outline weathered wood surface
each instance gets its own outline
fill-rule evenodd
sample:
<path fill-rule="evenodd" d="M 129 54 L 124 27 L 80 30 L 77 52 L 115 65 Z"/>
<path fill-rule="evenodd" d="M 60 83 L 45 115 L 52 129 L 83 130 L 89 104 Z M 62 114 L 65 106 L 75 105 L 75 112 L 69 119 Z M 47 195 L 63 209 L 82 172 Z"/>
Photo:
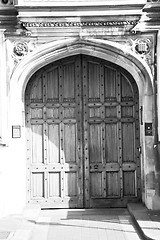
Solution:
<path fill-rule="evenodd" d="M 28 201 L 40 203 L 42 207 L 68 207 L 74 208 L 91 207 L 125 206 L 128 200 L 134 201 L 140 197 L 139 179 L 140 171 L 139 154 L 138 150 L 139 144 L 138 91 L 135 83 L 131 76 L 115 65 L 93 57 L 77 55 L 72 57 L 63 59 L 46 66 L 34 74 L 27 87 L 26 96 L 26 122 L 27 144 L 28 186 Z"/>

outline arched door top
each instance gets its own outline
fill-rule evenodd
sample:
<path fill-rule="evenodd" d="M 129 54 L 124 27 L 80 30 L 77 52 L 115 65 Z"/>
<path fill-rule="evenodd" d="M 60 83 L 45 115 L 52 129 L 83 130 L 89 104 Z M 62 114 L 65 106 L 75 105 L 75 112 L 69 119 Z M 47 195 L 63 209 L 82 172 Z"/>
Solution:
<path fill-rule="evenodd" d="M 71 56 L 79 54 L 84 54 L 100 58 L 114 63 L 122 67 L 128 71 L 132 75 L 136 82 L 138 86 L 140 94 L 141 96 L 141 93 L 149 95 L 153 95 L 153 84 L 152 75 L 149 67 L 145 61 L 121 44 L 111 42 L 107 40 L 93 39 L 79 39 L 74 38 L 68 39 L 60 40 L 41 45 L 35 51 L 31 53 L 22 60 L 17 66 L 12 75 L 11 80 L 11 96 L 20 97 L 22 102 L 24 101 L 24 96 L 25 90 L 27 83 L 30 78 L 37 70 L 50 63 L 65 57 Z M 18 94 L 16 89 L 19 89 Z"/>

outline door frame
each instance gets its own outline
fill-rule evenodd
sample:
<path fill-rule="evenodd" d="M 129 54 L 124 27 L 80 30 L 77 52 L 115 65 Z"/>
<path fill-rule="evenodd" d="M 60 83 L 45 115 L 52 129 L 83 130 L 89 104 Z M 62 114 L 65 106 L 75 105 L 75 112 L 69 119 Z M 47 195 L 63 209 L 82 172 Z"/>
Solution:
<path fill-rule="evenodd" d="M 63 58 L 66 57 L 79 54 L 83 54 L 97 57 L 109 61 L 118 65 L 127 70 L 132 75 L 136 82 L 139 90 L 139 106 L 143 108 L 143 112 L 141 115 L 143 119 L 143 122 L 153 122 L 153 132 L 155 132 L 154 115 L 155 111 L 154 106 L 153 83 L 153 79 L 150 68 L 145 61 L 129 50 L 124 52 L 121 44 L 111 42 L 106 40 L 94 39 L 66 39 L 61 41 L 56 41 L 52 43 L 43 44 L 43 46 L 37 47 L 37 49 L 21 61 L 12 74 L 10 88 L 10 126 L 11 126 L 18 122 L 22 127 L 22 141 L 24 149 L 23 156 L 23 163 L 25 164 L 26 160 L 25 143 L 25 134 L 24 113 L 25 109 L 24 102 L 26 85 L 30 78 L 37 70 L 50 63 Z M 144 131 L 144 123 L 140 127 L 141 157 L 141 162 L 142 170 L 141 174 L 142 196 L 142 201 L 146 203 L 146 205 L 150 204 L 150 197 L 147 191 L 150 190 L 146 183 L 145 178 L 148 170 L 147 167 L 151 158 L 154 163 L 154 151 L 153 147 L 154 143 L 154 136 L 145 136 Z M 26 175 L 26 171 L 24 171 L 24 175 Z M 16 112 L 16 115 L 13 113 Z"/>

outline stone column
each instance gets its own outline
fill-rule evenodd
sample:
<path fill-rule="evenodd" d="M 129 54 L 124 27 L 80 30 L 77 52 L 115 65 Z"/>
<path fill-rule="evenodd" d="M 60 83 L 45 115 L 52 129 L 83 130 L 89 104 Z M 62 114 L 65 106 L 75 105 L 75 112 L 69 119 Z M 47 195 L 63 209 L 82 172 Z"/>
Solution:
<path fill-rule="evenodd" d="M 5 47 L 4 34 L 4 30 L 0 30 L 0 154 L 1 158 L 0 175 L 0 189 L 1 193 L 0 202 L 0 217 L 2 217 L 5 213 L 5 187 L 6 187 L 4 183 L 5 183 L 6 166 L 6 162 L 3 160 L 5 159 L 4 157 L 6 141 L 7 136 L 6 132 L 7 116 L 7 108 L 6 89 L 6 58 L 5 54 L 6 50 Z"/>
<path fill-rule="evenodd" d="M 156 131 L 158 131 L 157 135 L 158 135 L 157 143 L 155 144 L 154 148 L 155 158 L 154 156 L 155 163 L 154 165 L 155 169 L 155 187 L 154 185 L 155 191 L 155 195 L 153 196 L 152 205 L 152 209 L 160 209 L 160 32 L 159 30 L 157 37 L 157 77 L 156 75 L 157 79 L 157 109 L 155 109 L 155 114 L 159 115 L 158 116 L 157 127 Z"/>
<path fill-rule="evenodd" d="M 4 146 L 6 143 L 7 135 L 6 131 L 7 117 L 7 102 L 6 95 L 7 97 L 6 86 L 6 70 L 7 72 L 6 65 L 6 52 L 4 36 L 4 30 L 0 30 L 0 66 L 0 146 Z"/>
<path fill-rule="evenodd" d="M 157 36 L 157 104 L 158 110 L 157 108 L 158 112 L 158 141 L 160 141 L 160 29 Z"/>

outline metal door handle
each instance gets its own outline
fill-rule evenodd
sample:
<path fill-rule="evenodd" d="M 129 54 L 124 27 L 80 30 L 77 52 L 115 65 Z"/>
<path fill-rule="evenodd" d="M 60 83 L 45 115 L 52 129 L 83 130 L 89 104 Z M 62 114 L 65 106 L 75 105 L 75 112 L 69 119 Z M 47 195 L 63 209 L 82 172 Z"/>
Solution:
<path fill-rule="evenodd" d="M 98 169 L 98 165 L 94 165 L 94 169 L 97 170 Z"/>

